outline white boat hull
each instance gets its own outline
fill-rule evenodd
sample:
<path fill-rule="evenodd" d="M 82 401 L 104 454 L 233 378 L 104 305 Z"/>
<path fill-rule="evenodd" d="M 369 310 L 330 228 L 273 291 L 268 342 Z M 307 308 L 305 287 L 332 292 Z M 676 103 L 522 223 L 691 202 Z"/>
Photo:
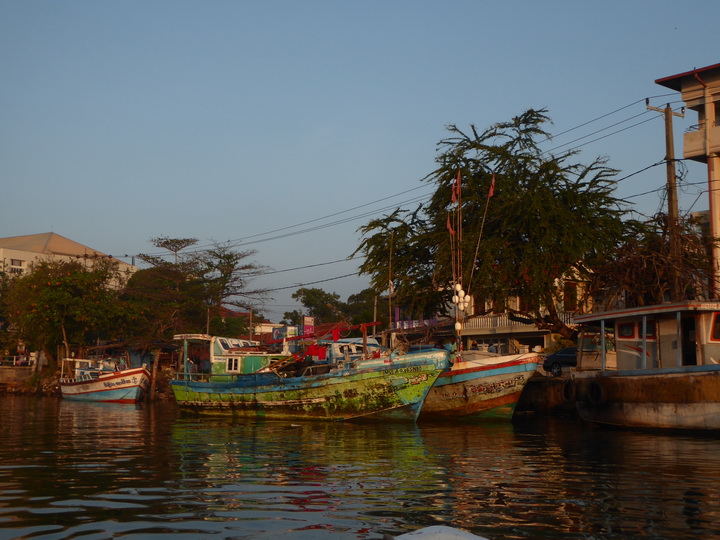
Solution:
<path fill-rule="evenodd" d="M 114 372 L 100 373 L 96 379 L 83 379 L 65 378 L 60 380 L 60 387 L 63 398 L 70 400 L 81 401 L 128 403 L 134 403 L 140 400 L 144 392 L 149 388 L 150 380 L 150 373 L 145 366 L 137 368 L 132 368 Z"/>

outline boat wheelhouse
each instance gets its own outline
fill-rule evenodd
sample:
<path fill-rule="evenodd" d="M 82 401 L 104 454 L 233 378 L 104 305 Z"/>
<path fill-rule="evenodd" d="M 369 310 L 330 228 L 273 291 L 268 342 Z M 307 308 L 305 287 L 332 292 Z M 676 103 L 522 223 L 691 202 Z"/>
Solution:
<path fill-rule="evenodd" d="M 583 419 L 593 422 L 631 427 L 712 430 L 720 430 L 720 302 L 689 301 L 685 302 L 624 309 L 578 316 L 575 320 L 583 326 L 579 339 L 578 366 L 572 373 L 578 413 Z"/>

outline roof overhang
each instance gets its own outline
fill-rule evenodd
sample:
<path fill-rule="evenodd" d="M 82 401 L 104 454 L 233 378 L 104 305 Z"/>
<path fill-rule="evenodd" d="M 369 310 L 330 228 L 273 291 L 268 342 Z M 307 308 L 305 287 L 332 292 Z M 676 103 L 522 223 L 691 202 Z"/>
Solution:
<path fill-rule="evenodd" d="M 696 69 L 675 75 L 662 78 L 655 80 L 655 83 L 666 87 L 676 91 L 682 91 L 682 80 L 688 77 L 692 77 L 711 70 L 720 70 L 720 63 Z"/>
<path fill-rule="evenodd" d="M 698 301 L 685 302 L 628 308 L 617 310 L 580 315 L 575 315 L 575 322 L 579 324 L 586 324 L 595 322 L 606 321 L 629 318 L 636 318 L 646 316 L 651 316 L 655 317 L 672 314 L 679 312 L 707 312 L 720 311 L 720 302 Z"/>

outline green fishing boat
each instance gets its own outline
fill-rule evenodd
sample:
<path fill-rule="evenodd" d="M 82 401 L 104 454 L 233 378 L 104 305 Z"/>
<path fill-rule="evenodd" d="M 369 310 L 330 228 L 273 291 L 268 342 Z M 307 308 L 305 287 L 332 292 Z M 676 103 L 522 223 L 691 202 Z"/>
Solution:
<path fill-rule="evenodd" d="M 415 421 L 428 392 L 442 371 L 449 367 L 449 351 L 435 350 L 407 353 L 384 351 L 374 339 L 354 338 L 334 341 L 317 341 L 297 354 L 263 355 L 251 350 L 239 350 L 211 356 L 210 369 L 203 373 L 186 369 L 171 383 L 175 398 L 181 409 L 204 413 L 228 413 L 244 416 L 291 419 Z M 177 336 L 183 340 L 184 366 L 190 361 L 191 341 L 198 342 L 197 335 Z"/>

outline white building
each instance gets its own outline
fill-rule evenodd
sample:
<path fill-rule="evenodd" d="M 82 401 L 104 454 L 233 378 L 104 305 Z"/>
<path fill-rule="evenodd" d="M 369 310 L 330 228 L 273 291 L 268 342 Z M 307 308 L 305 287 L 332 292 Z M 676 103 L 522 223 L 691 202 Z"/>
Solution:
<path fill-rule="evenodd" d="M 135 266 L 121 261 L 101 252 L 52 232 L 39 234 L 0 238 L 0 272 L 4 272 L 14 275 L 22 275 L 27 273 L 32 264 L 43 260 L 76 261 L 81 262 L 91 269 L 98 259 L 110 259 L 118 263 L 121 273 L 133 273 L 139 269 Z"/>

